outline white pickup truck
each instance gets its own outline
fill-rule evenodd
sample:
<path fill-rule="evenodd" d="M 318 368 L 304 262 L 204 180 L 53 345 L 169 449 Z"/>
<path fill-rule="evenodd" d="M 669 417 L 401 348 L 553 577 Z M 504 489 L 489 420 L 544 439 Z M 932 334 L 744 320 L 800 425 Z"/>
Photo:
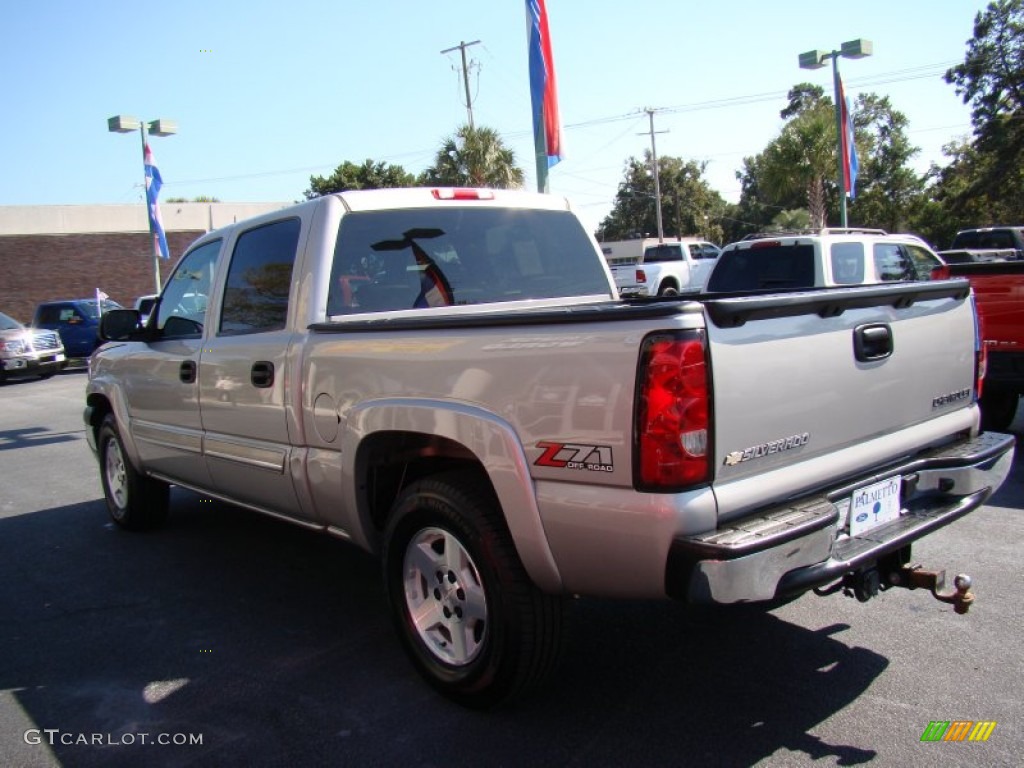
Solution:
<path fill-rule="evenodd" d="M 483 708 L 504 702 L 550 677 L 562 650 L 569 597 L 673 598 L 695 604 L 784 601 L 812 590 L 848 592 L 864 601 L 893 586 L 925 587 L 963 612 L 972 600 L 965 578 L 945 593 L 938 573 L 911 566 L 912 542 L 980 507 L 1003 481 L 1013 460 L 1013 437 L 978 431 L 976 316 L 965 280 L 636 300 L 619 299 L 600 250 L 564 198 L 520 192 L 426 188 L 335 193 L 199 237 L 177 264 L 144 327 L 136 310 L 113 310 L 102 318 L 104 345 L 91 357 L 84 416 L 110 515 L 120 527 L 136 530 L 158 527 L 169 511 L 169 485 L 181 486 L 337 537 L 379 555 L 397 633 L 417 670 L 439 691 L 464 705 Z"/>
<path fill-rule="evenodd" d="M 627 297 L 636 296 L 677 295 L 683 292 L 700 290 L 720 253 L 718 245 L 695 238 L 669 238 L 662 240 L 648 238 L 635 240 L 601 243 L 601 248 L 609 265 L 620 296 Z"/>

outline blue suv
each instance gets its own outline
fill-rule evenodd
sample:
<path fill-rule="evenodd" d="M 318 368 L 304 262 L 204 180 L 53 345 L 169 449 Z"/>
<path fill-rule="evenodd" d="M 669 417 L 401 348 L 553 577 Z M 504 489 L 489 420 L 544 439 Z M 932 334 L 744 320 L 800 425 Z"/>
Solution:
<path fill-rule="evenodd" d="M 61 337 L 67 357 L 87 358 L 101 343 L 98 333 L 99 321 L 102 313 L 112 309 L 122 308 L 119 304 L 108 299 L 99 302 L 93 298 L 44 302 L 37 306 L 32 323 L 32 327 L 57 331 Z"/>

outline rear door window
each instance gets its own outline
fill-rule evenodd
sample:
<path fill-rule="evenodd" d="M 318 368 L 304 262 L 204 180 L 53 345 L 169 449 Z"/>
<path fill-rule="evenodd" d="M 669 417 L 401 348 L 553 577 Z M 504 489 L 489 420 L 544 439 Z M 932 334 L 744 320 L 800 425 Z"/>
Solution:
<path fill-rule="evenodd" d="M 234 334 L 264 332 L 283 329 L 286 323 L 291 280 L 301 229 L 301 222 L 297 217 L 260 226 L 242 233 L 236 241 L 226 282 L 219 332 L 223 334 Z"/>
<path fill-rule="evenodd" d="M 832 243 L 830 250 L 832 281 L 838 285 L 856 285 L 865 282 L 865 257 L 863 245 L 857 242 Z"/>

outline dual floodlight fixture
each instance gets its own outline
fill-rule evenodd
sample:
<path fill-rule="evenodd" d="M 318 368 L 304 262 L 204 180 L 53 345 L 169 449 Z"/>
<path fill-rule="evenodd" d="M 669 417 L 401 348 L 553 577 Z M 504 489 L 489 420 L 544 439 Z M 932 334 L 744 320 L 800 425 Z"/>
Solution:
<path fill-rule="evenodd" d="M 829 59 L 833 59 L 838 56 L 855 59 L 864 58 L 873 54 L 873 45 L 870 40 L 862 39 L 857 39 L 852 41 L 844 42 L 838 51 L 830 51 L 814 50 L 801 53 L 798 58 L 800 68 L 813 70 L 824 67 Z"/>
<path fill-rule="evenodd" d="M 124 115 L 116 115 L 108 119 L 108 132 L 127 133 L 139 130 L 143 127 L 143 122 L 132 116 Z M 149 135 L 162 136 L 169 136 L 177 133 L 177 124 L 171 120 L 163 119 L 158 119 L 147 123 L 147 131 Z"/>

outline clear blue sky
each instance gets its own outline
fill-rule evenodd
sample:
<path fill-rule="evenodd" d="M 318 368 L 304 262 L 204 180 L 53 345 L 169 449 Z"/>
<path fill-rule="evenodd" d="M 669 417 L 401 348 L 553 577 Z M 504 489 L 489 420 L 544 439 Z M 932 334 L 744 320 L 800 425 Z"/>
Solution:
<path fill-rule="evenodd" d="M 287 201 L 300 200 L 312 174 L 327 175 L 343 161 L 381 160 L 417 173 L 430 164 L 441 142 L 467 120 L 458 53 L 439 53 L 462 42 L 482 41 L 469 49 L 474 122 L 499 131 L 535 188 L 524 0 L 381 0 L 377 2 L 226 0 L 155 2 L 42 0 L 6 4 L 0 23 L 3 118 L 0 122 L 0 205 L 123 203 L 141 202 L 141 153 L 137 134 L 108 134 L 105 120 L 118 113 L 177 121 L 180 134 L 150 141 L 166 185 L 161 197 L 211 195 L 225 201 Z M 941 74 L 962 60 L 983 0 L 863 0 L 857 3 L 654 0 L 547 0 L 567 158 L 550 172 L 551 191 L 571 198 L 592 228 L 608 213 L 627 158 L 641 157 L 650 144 L 645 108 L 663 109 L 655 117 L 657 154 L 708 161 L 708 181 L 729 201 L 739 198 L 735 171 L 779 132 L 786 91 L 801 80 L 821 85 L 831 94 L 830 68 L 804 72 L 797 67 L 798 53 L 861 37 L 874 42 L 874 57 L 839 61 L 847 92 L 885 95 L 909 118 L 909 137 L 921 150 L 915 165 L 944 164 L 941 145 L 970 134 L 969 111 Z"/>

